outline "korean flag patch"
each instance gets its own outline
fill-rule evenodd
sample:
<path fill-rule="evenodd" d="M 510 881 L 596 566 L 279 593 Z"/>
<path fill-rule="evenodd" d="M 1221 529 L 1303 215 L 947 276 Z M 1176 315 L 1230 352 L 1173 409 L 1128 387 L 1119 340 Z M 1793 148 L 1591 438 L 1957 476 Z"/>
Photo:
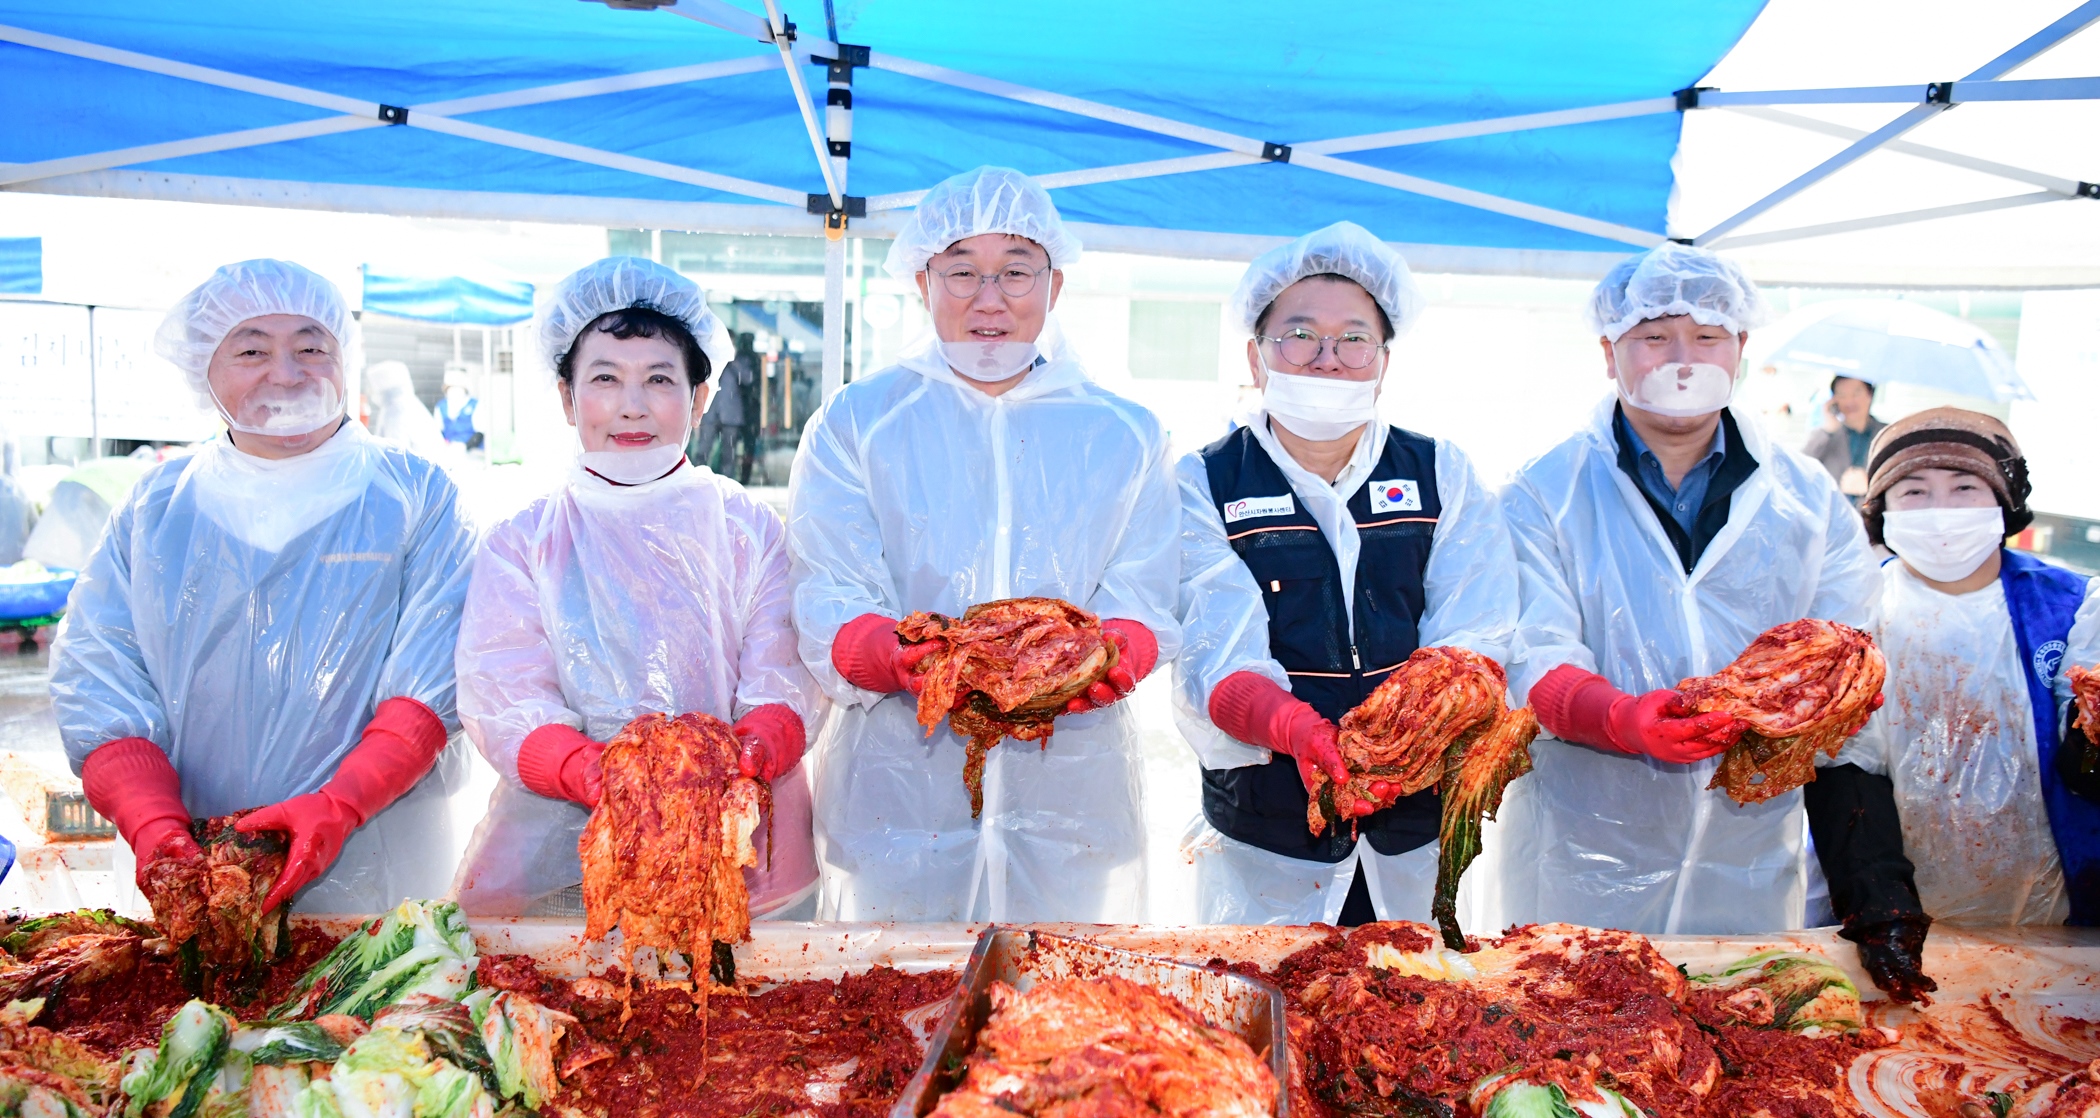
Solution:
<path fill-rule="evenodd" d="M 1418 482 L 1411 479 L 1386 480 L 1374 480 L 1369 483 L 1371 513 L 1420 511 L 1422 507 Z"/>

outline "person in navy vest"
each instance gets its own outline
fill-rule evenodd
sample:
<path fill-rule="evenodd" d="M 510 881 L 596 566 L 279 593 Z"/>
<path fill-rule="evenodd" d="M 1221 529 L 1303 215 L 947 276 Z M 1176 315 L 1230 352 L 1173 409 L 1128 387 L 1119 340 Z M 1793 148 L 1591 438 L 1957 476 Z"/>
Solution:
<path fill-rule="evenodd" d="M 1523 610 L 1510 686 L 1532 705 L 1545 732 L 1531 747 L 1534 771 L 1510 785 L 1480 866 L 1473 870 L 1497 895 L 1481 900 L 1480 925 L 1556 921 L 1665 934 L 1757 934 L 1799 928 L 1805 923 L 1810 883 L 1801 792 L 1796 791 L 1740 806 L 1708 785 L 1738 726 L 1726 714 L 1688 715 L 1675 689 L 1681 680 L 1718 671 L 1772 625 L 1813 617 L 1866 628 L 1878 580 L 1859 515 L 1821 464 L 1772 442 L 1748 411 L 1729 406 L 1741 377 L 1743 345 L 1768 312 L 1755 286 L 1735 263 L 1699 248 L 1667 243 L 1621 262 L 1594 289 L 1589 317 L 1613 391 L 1600 400 L 1585 427 L 1519 470 L 1501 496 L 1520 566 Z"/>
<path fill-rule="evenodd" d="M 2100 803 L 2080 796 L 2059 770 L 2059 759 L 2083 753 L 2086 735 L 2066 726 L 2055 689 L 2076 615 L 2091 596 L 2092 579 L 2003 547 L 2005 538 L 2032 523 L 2025 460 L 2008 427 L 1990 415 L 1944 406 L 1905 417 L 1881 432 L 1870 450 L 1869 488 L 1861 509 L 1869 538 L 1896 554 L 1882 567 L 1875 636 L 1889 663 L 1880 733 L 1861 734 L 1804 790 L 1817 852 L 1830 884 L 1833 906 L 1876 983 L 1901 1001 L 1934 987 L 1918 966 L 1928 925 L 2093 924 L 2100 915 Z"/>
<path fill-rule="evenodd" d="M 1308 790 L 1317 770 L 1346 780 L 1334 725 L 1421 646 L 1455 645 L 1507 660 L 1519 609 L 1515 555 L 1494 494 L 1479 482 L 1467 457 L 1451 443 L 1383 424 L 1376 407 L 1395 337 L 1412 325 L 1423 303 L 1404 260 L 1363 228 L 1344 221 L 1309 234 L 1254 260 L 1233 294 L 1229 312 L 1250 336 L 1246 353 L 1261 399 L 1229 435 L 1181 460 L 1183 652 L 1175 663 L 1177 720 L 1203 765 L 1202 818 L 1188 845 L 1197 866 L 1200 919 L 1213 923 L 1362 923 L 1374 919 L 1427 919 L 1436 871 L 1439 799 L 1431 789 L 1377 811 L 1359 802 L 1355 824 L 1314 836 L 1307 825 Z"/>

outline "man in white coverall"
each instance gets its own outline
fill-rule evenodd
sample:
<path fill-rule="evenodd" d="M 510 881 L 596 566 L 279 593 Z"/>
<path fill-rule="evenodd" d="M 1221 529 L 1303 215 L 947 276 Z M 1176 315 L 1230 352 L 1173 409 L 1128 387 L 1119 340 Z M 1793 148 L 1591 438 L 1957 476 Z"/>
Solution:
<path fill-rule="evenodd" d="M 1501 922 L 1564 921 L 1652 933 L 1759 933 L 1801 926 L 1805 904 L 1805 824 L 1800 790 L 1744 807 L 1706 785 L 1741 725 L 1722 713 L 1686 716 L 1674 688 L 1684 678 L 1719 671 L 1768 627 L 1809 616 L 1865 628 L 1878 582 L 1859 516 L 1820 464 L 1770 441 L 1754 419 L 1729 406 L 1740 377 L 1742 345 L 1767 314 L 1760 293 L 1735 264 L 1701 249 L 1668 243 L 1622 262 L 1597 286 L 1588 312 L 1616 392 L 1599 403 L 1588 427 L 1522 468 L 1502 494 L 1522 575 L 1523 610 L 1512 689 L 1533 706 L 1546 732 L 1531 748 L 1535 772 L 1512 783 L 1487 849 L 1499 866 Z"/>
<path fill-rule="evenodd" d="M 464 755 L 445 746 L 455 722 L 453 657 L 473 540 L 447 476 L 432 462 L 376 439 L 345 412 L 344 353 L 354 348 L 355 321 L 332 283 L 294 263 L 253 259 L 223 267 L 169 311 L 155 345 L 229 428 L 226 435 L 149 471 L 119 508 L 73 592 L 53 662 L 52 697 L 66 747 L 92 805 L 116 824 L 144 871 L 162 859 L 202 859 L 189 821 L 254 808 L 238 829 L 286 833 L 291 855 L 264 908 L 294 896 L 301 912 L 382 912 L 404 899 L 442 896 L 451 876 L 449 792 L 464 780 Z"/>
<path fill-rule="evenodd" d="M 1053 310 L 1066 267 L 1080 252 L 1044 190 L 1016 171 L 983 167 L 938 184 L 920 204 L 885 261 L 891 275 L 918 283 L 934 326 L 890 368 L 851 383 L 809 422 L 793 469 L 788 533 L 794 564 L 794 616 L 804 663 L 839 706 L 814 747 L 814 830 L 821 871 L 818 920 L 1136 921 L 1144 916 L 1143 826 L 1136 714 L 1117 700 L 1177 645 L 1178 507 L 1163 432 L 1150 412 L 1095 385 L 1058 330 Z M 896 621 L 914 610 L 959 615 L 973 604 L 1022 596 L 1055 596 L 1097 614 L 1122 651 L 1118 669 L 1064 716 L 1044 747 L 1009 740 L 989 752 L 981 819 L 973 820 L 963 778 L 964 742 L 941 723 L 931 734 L 917 724 L 907 670 L 915 655 L 895 637 Z"/>
<path fill-rule="evenodd" d="M 1496 496 L 1478 481 L 1465 454 L 1451 443 L 1384 424 L 1376 408 L 1394 337 L 1414 324 L 1422 301 L 1404 260 L 1362 227 L 1344 222 L 1308 234 L 1253 261 L 1228 306 L 1248 340 L 1248 362 L 1263 397 L 1232 433 L 1179 462 L 1183 542 L 1183 654 L 1176 662 L 1176 709 L 1203 766 L 1203 819 L 1190 843 L 1198 874 L 1199 918 L 1208 923 L 1342 923 L 1429 918 L 1437 868 L 1440 802 L 1435 789 L 1417 793 L 1314 837 L 1306 820 L 1315 769 L 1345 781 L 1334 725 L 1421 647 L 1452 644 L 1507 661 L 1519 610 L 1517 565 Z"/>

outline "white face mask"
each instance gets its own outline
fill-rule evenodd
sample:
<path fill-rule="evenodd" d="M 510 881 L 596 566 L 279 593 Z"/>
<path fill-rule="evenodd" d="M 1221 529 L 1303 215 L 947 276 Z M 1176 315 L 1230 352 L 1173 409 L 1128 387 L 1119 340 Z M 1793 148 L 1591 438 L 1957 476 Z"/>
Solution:
<path fill-rule="evenodd" d="M 940 349 L 948 365 L 962 375 L 976 381 L 990 383 L 1006 380 L 1032 367 L 1041 353 L 1035 341 L 940 341 Z"/>
<path fill-rule="evenodd" d="M 1933 508 L 1884 512 L 1883 533 L 1885 544 L 1922 577 L 1937 582 L 1954 582 L 1973 574 L 2002 543 L 2005 537 L 2003 508 L 1995 505 L 1988 508 Z"/>
<path fill-rule="evenodd" d="M 586 451 L 578 459 L 584 468 L 607 480 L 626 485 L 640 485 L 665 477 L 683 458 L 684 448 L 682 444 L 665 443 L 635 450 Z"/>
<path fill-rule="evenodd" d="M 1696 417 L 1720 410 L 1731 402 L 1737 383 L 1732 371 L 1716 365 L 1669 363 L 1650 370 L 1629 385 L 1629 375 L 1622 369 L 1615 379 L 1621 399 L 1632 407 L 1655 414 L 1674 417 Z"/>
<path fill-rule="evenodd" d="M 212 392 L 212 396 L 226 422 L 235 431 L 257 435 L 292 437 L 315 431 L 343 417 L 344 399 L 334 382 L 324 378 L 308 377 L 291 386 L 282 386 L 265 382 L 258 385 L 241 399 L 238 412 L 229 408 Z"/>
<path fill-rule="evenodd" d="M 1377 419 L 1376 403 L 1379 385 L 1378 379 L 1364 381 L 1281 373 L 1268 369 L 1263 360 L 1266 382 L 1263 392 L 1263 409 L 1292 433 L 1308 440 L 1325 441 L 1342 438 L 1357 428 Z"/>

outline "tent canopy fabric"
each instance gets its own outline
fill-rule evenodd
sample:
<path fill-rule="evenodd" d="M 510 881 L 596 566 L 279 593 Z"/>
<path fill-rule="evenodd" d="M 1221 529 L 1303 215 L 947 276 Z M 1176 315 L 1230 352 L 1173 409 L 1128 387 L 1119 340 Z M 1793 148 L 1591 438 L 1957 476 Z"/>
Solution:
<path fill-rule="evenodd" d="M 188 6 L 0 1 L 0 189 L 706 231 L 888 236 L 927 186 L 970 165 L 1005 162 L 1038 177 L 1093 248 L 1242 260 L 1310 227 L 1347 216 L 1400 246 L 1420 270 L 1593 277 L 1626 251 L 1673 237 L 1740 253 L 1764 281 L 1857 286 L 2049 287 L 2100 284 L 2100 154 L 2078 138 L 2100 134 L 2100 32 L 2058 49 L 2100 20 L 2100 0 L 1863 0 L 1834 8 L 1820 0 L 1570 5 L 1533 0 L 1343 0 L 1314 9 L 1232 0 L 1198 6 L 1094 0 L 991 10 L 953 0 L 749 0 L 446 0 L 290 7 L 243 0 Z"/>
<path fill-rule="evenodd" d="M 871 65 L 851 69 L 849 155 L 833 161 L 877 222 L 945 176 L 987 162 L 1084 181 L 1097 169 L 1190 160 L 1186 173 L 1059 185 L 1056 196 L 1069 219 L 1104 226 L 1282 238 L 1345 216 L 1396 242 L 1498 251 L 1618 254 L 1663 238 L 1680 120 L 1670 96 L 1712 68 L 1756 17 L 1762 0 L 1570 6 L 1523 0 L 1335 3 L 1318 9 L 1228 0 L 1201 7 L 1087 1 L 994 9 L 953 1 L 839 3 L 838 41 L 872 49 Z M 145 193 L 148 179 L 293 184 L 312 189 L 434 191 L 486 200 L 492 217 L 516 199 L 736 205 L 814 229 L 807 196 L 831 193 L 776 45 L 762 40 L 763 16 L 713 0 L 637 12 L 565 0 L 279 5 L 252 0 L 172 6 L 125 0 L 85 7 L 46 0 L 0 0 L 0 159 L 0 182 L 22 185 L 122 171 Z M 1322 145 L 1321 141 L 1642 101 L 1640 114 L 1524 131 Z M 797 2 L 796 72 L 816 118 L 836 118 L 820 58 L 835 56 L 820 4 Z M 1403 188 L 1397 182 L 1461 198 L 1484 195 L 1503 212 Z M 516 94 L 581 81 L 591 96 Z M 197 81 L 197 66 L 245 79 Z M 1017 97 L 1000 82 L 1047 93 Z"/>
<path fill-rule="evenodd" d="M 42 256 L 42 239 L 38 237 L 0 237 L 0 294 L 40 294 L 43 287 Z"/>
<path fill-rule="evenodd" d="M 363 270 L 362 310 L 396 317 L 438 323 L 495 327 L 516 325 L 533 317 L 534 285 L 523 281 L 479 279 L 462 276 L 425 276 L 405 274 L 368 265 Z"/>

